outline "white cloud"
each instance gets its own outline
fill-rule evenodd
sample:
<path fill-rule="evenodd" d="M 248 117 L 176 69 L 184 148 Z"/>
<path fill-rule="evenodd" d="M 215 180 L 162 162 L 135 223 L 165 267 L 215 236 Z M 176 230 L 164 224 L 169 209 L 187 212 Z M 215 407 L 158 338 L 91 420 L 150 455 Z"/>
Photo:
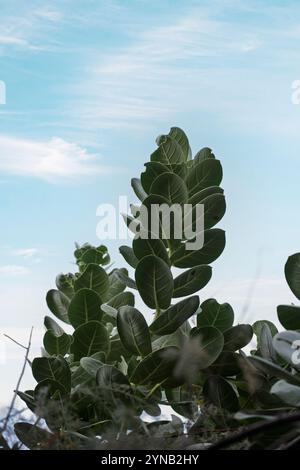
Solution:
<path fill-rule="evenodd" d="M 14 35 L 10 35 L 0 34 L 0 45 L 9 46 L 19 46 L 24 47 L 28 46 L 28 42 L 24 39 L 16 36 Z"/>
<path fill-rule="evenodd" d="M 56 181 L 60 179 L 67 179 L 104 173 L 108 172 L 108 167 L 99 164 L 97 155 L 91 154 L 85 149 L 76 144 L 55 137 L 48 141 L 39 141 L 15 138 L 4 135 L 0 135 L 0 173 L 11 175 L 18 175 L 32 177 L 50 181 Z"/>
<path fill-rule="evenodd" d="M 39 250 L 36 248 L 26 248 L 24 249 L 19 249 L 13 250 L 12 254 L 15 256 L 19 256 L 25 258 L 23 259 L 28 259 L 33 257 L 39 253 Z"/>
<path fill-rule="evenodd" d="M 18 3 L 15 9 L 8 5 L 1 5 L 0 46 L 0 55 L 5 55 L 13 50 L 22 51 L 44 51 L 50 48 L 50 45 L 55 43 L 55 35 L 53 33 L 63 18 L 63 14 L 59 9 L 41 6 L 33 9 L 33 6 Z"/>
<path fill-rule="evenodd" d="M 3 265 L 5 266 L 0 266 L 0 275 L 11 276 L 21 276 L 26 275 L 30 273 L 30 271 L 27 267 L 18 265 Z"/>
<path fill-rule="evenodd" d="M 120 46 L 109 53 L 97 52 L 92 55 L 92 63 L 86 69 L 86 77 L 82 75 L 76 87 L 71 88 L 72 100 L 77 96 L 80 120 L 78 127 L 85 123 L 87 129 L 108 128 L 119 128 L 142 127 L 158 120 L 164 121 L 178 112 L 182 113 L 187 109 L 192 110 L 211 103 L 210 89 L 207 93 L 206 72 L 210 69 L 210 78 L 215 72 L 207 62 L 213 57 L 215 65 L 219 59 L 231 58 L 250 53 L 261 46 L 261 42 L 253 32 L 234 29 L 231 24 L 217 20 L 197 8 L 179 20 L 167 24 L 137 32 L 129 27 L 130 46 Z M 216 70 L 215 81 L 219 75 L 220 70 Z"/>
<path fill-rule="evenodd" d="M 38 18 L 44 19 L 53 22 L 58 22 L 62 20 L 63 16 L 62 12 L 60 12 L 60 11 L 47 8 L 43 8 L 43 9 L 36 10 L 34 13 L 34 17 L 35 16 Z"/>
<path fill-rule="evenodd" d="M 68 114 L 76 132 L 96 132 L 100 129 L 142 129 L 168 122 L 180 123 L 185 116 L 196 113 L 200 122 L 206 115 L 214 116 L 215 121 L 246 133 L 262 132 L 272 134 L 279 131 L 283 134 L 295 135 L 300 122 L 293 117 L 289 100 L 289 88 L 288 66 L 300 60 L 296 42 L 290 39 L 285 32 L 296 29 L 299 6 L 293 5 L 294 15 L 290 15 L 286 8 L 267 8 L 260 2 L 253 10 L 248 2 L 211 2 L 211 5 L 186 9 L 186 14 L 179 16 L 174 8 L 167 19 L 161 14 L 152 24 L 159 24 L 151 27 L 151 22 L 138 24 L 133 20 L 127 24 L 124 43 L 105 49 L 92 50 L 87 56 L 87 64 L 76 83 L 68 88 L 70 94 Z M 253 20 L 237 22 L 231 12 L 247 14 L 249 8 Z M 78 111 L 74 120 L 74 100 Z M 261 14 L 270 21 L 260 22 Z"/>

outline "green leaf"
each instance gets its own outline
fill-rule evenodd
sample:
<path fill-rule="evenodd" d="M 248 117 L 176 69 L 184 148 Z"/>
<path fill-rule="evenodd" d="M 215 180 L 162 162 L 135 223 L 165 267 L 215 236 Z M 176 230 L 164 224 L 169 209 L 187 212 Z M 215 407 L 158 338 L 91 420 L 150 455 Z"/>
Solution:
<path fill-rule="evenodd" d="M 268 359 L 275 361 L 277 360 L 277 355 L 273 345 L 273 339 L 270 328 L 266 323 L 261 329 L 258 339 L 259 352 L 263 358 Z"/>
<path fill-rule="evenodd" d="M 212 268 L 207 265 L 200 265 L 190 269 L 181 274 L 174 279 L 174 285 L 173 298 L 183 297 L 197 292 L 204 287 L 208 283 L 211 278 L 212 274 Z"/>
<path fill-rule="evenodd" d="M 48 354 L 53 355 L 59 355 L 63 356 L 69 352 L 70 345 L 71 343 L 71 339 L 69 335 L 65 333 L 58 335 L 54 333 L 50 330 L 48 330 L 45 334 L 43 340 L 44 347 Z"/>
<path fill-rule="evenodd" d="M 150 329 L 154 334 L 159 335 L 165 335 L 174 333 L 182 324 L 196 312 L 199 306 L 199 296 L 194 296 L 189 298 L 185 299 L 170 307 L 159 315 L 155 321 L 151 324 Z"/>
<path fill-rule="evenodd" d="M 199 151 L 197 153 L 194 158 L 195 165 L 196 164 L 200 163 L 203 161 L 209 159 L 215 159 L 215 156 L 210 148 L 206 147 L 204 148 L 203 148 Z"/>
<path fill-rule="evenodd" d="M 134 294 L 131 292 L 123 292 L 110 299 L 107 303 L 107 304 L 117 310 L 121 307 L 126 305 L 130 306 L 134 306 L 135 302 Z"/>
<path fill-rule="evenodd" d="M 105 297 L 104 298 L 105 301 L 109 301 L 111 298 L 116 296 L 124 291 L 126 287 L 126 284 L 121 276 L 124 275 L 124 279 L 128 274 L 128 270 L 124 268 L 120 268 L 122 269 L 114 269 L 109 275 L 109 288 L 107 293 Z"/>
<path fill-rule="evenodd" d="M 81 246 L 77 243 L 75 241 L 75 246 L 76 248 L 74 252 L 74 256 L 76 259 L 76 261 L 80 261 L 82 257 L 83 254 L 91 248 L 93 248 L 91 244 L 87 243 L 86 243 Z"/>
<path fill-rule="evenodd" d="M 96 248 L 92 247 L 84 252 L 80 259 L 83 263 L 88 264 L 95 264 L 99 265 L 100 264 L 107 264 L 107 259 L 106 261 L 107 254 L 105 254 L 100 251 Z M 105 263 L 102 262 L 105 260 Z"/>
<path fill-rule="evenodd" d="M 287 362 L 294 368 L 300 372 L 300 333 L 295 331 L 285 331 L 276 334 L 273 339 L 273 345 L 277 353 Z"/>
<path fill-rule="evenodd" d="M 225 232 L 220 229 L 209 229 L 204 232 L 204 246 L 199 250 L 187 250 L 184 244 L 179 247 L 173 254 L 171 257 L 171 261 L 175 267 L 184 268 L 189 268 L 204 264 L 209 264 L 214 261 L 220 256 L 224 249 L 225 245 Z"/>
<path fill-rule="evenodd" d="M 139 292 L 143 300 L 148 307 L 159 310 L 160 309 L 165 309 L 169 307 L 172 298 L 173 290 L 173 278 L 168 265 L 161 259 L 153 255 L 149 255 L 140 260 L 136 269 L 135 274 L 136 284 Z"/>
<path fill-rule="evenodd" d="M 75 290 L 77 291 L 81 289 L 86 288 L 90 289 L 96 292 L 99 296 L 104 298 L 109 288 L 109 279 L 107 274 L 105 270 L 101 267 L 96 264 L 89 264 L 84 271 L 80 276 L 75 282 Z"/>
<path fill-rule="evenodd" d="M 29 423 L 23 422 L 19 422 L 14 425 L 14 430 L 17 437 L 28 449 L 33 450 L 45 449 L 49 447 L 53 441 L 53 434 L 49 433 L 48 431 L 37 426 Z"/>
<path fill-rule="evenodd" d="M 173 127 L 170 129 L 169 136 L 172 138 L 177 141 L 177 142 L 180 146 L 184 155 L 185 160 L 189 159 L 191 155 L 191 151 L 188 139 L 184 131 L 181 129 L 177 127 Z"/>
<path fill-rule="evenodd" d="M 213 194 L 208 196 L 200 202 L 204 205 L 204 221 L 205 229 L 209 229 L 215 226 L 223 217 L 226 211 L 226 205 L 225 196 L 222 194 Z"/>
<path fill-rule="evenodd" d="M 295 386 L 297 385 L 290 384 L 284 380 L 280 380 L 273 385 L 271 389 L 271 393 L 275 395 L 285 403 L 291 406 L 296 408 L 300 407 L 300 386 Z"/>
<path fill-rule="evenodd" d="M 74 274 L 70 273 L 66 274 L 61 274 L 57 275 L 55 282 L 58 290 L 62 292 L 64 294 L 70 299 L 74 294 L 74 286 L 73 286 L 75 278 Z"/>
<path fill-rule="evenodd" d="M 227 380 L 220 376 L 214 375 L 208 377 L 203 387 L 203 393 L 206 400 L 210 402 L 219 408 L 221 408 L 233 412 L 237 411 L 239 408 L 239 401 L 237 395 L 232 386 Z"/>
<path fill-rule="evenodd" d="M 151 353 L 151 341 L 148 326 L 142 314 L 135 308 L 128 306 L 124 306 L 119 309 L 117 317 L 117 327 L 120 338 L 125 348 L 129 351 L 136 355 L 145 356 Z"/>
<path fill-rule="evenodd" d="M 149 255 L 154 255 L 160 258 L 164 261 L 169 265 L 170 263 L 169 257 L 163 241 L 159 239 L 143 238 L 135 238 L 133 241 L 133 250 L 136 257 L 139 260 Z"/>
<path fill-rule="evenodd" d="M 110 349 L 109 353 L 107 357 L 107 363 L 118 362 L 119 364 L 122 360 L 122 357 L 129 360 L 129 358 L 133 357 L 132 355 L 123 345 L 118 334 L 115 334 L 110 340 Z"/>
<path fill-rule="evenodd" d="M 96 377 L 96 381 L 99 387 L 101 394 L 107 403 L 108 404 L 114 403 L 120 400 L 126 402 L 130 401 L 130 397 L 132 394 L 132 390 L 129 382 L 126 376 L 116 368 L 111 365 L 103 365 L 98 371 Z"/>
<path fill-rule="evenodd" d="M 153 351 L 154 351 L 167 347 L 172 346 L 176 347 L 180 349 L 184 344 L 185 342 L 189 337 L 189 332 L 186 333 L 183 328 L 185 324 L 183 324 L 182 327 L 173 333 L 169 335 L 166 335 L 155 337 L 152 343 L 152 347 Z"/>
<path fill-rule="evenodd" d="M 215 362 L 210 366 L 210 370 L 212 371 L 214 375 L 219 375 L 227 377 L 233 376 L 237 375 L 241 373 L 240 361 L 240 356 L 238 353 L 227 351 L 223 351 L 219 356 Z"/>
<path fill-rule="evenodd" d="M 197 406 L 195 398 L 191 389 L 191 388 L 183 386 L 175 388 L 165 390 L 166 395 L 168 402 L 174 411 L 179 414 L 190 420 L 194 419 L 197 411 Z"/>
<path fill-rule="evenodd" d="M 71 379 L 72 385 L 72 387 L 77 387 L 75 386 L 81 385 L 82 386 L 87 384 L 92 383 L 92 374 L 88 373 L 91 372 L 91 366 L 89 369 L 89 372 L 86 370 L 89 366 L 86 365 L 88 361 L 86 360 L 90 358 L 99 362 L 103 365 L 105 363 L 106 357 L 105 353 L 103 352 L 98 352 L 87 358 L 81 358 L 81 360 L 85 359 L 84 363 L 83 363 L 86 367 L 85 370 L 82 366 L 80 362 L 80 364 L 72 373 Z"/>
<path fill-rule="evenodd" d="M 86 385 L 92 382 L 92 377 L 80 366 L 76 368 L 72 373 L 71 382 L 72 380 L 72 387 L 81 386 Z"/>
<path fill-rule="evenodd" d="M 32 363 L 32 372 L 34 377 L 37 382 L 40 382 L 46 379 L 54 380 L 61 384 L 67 391 L 70 390 L 71 382 L 71 373 L 68 364 L 65 359 L 59 356 L 54 358 L 50 357 L 50 358 L 43 357 L 39 358 L 35 358 Z"/>
<path fill-rule="evenodd" d="M 56 336 L 60 336 L 65 333 L 63 329 L 60 326 L 55 320 L 48 316 L 45 316 L 44 321 L 44 325 L 46 329 L 52 331 Z"/>
<path fill-rule="evenodd" d="M 165 240 L 170 239 L 174 239 L 177 235 L 175 229 L 178 224 L 174 224 L 175 217 L 182 219 L 182 207 L 178 204 L 174 205 L 170 205 L 170 203 L 165 197 L 155 194 L 151 194 L 143 201 L 143 214 L 141 218 L 141 231 L 140 229 L 141 238 L 149 238 L 153 239 L 162 238 Z M 143 236 L 143 232 L 148 233 L 147 237 Z M 181 233 L 179 233 L 180 237 Z"/>
<path fill-rule="evenodd" d="M 132 178 L 131 181 L 131 185 L 136 195 L 141 202 L 147 197 L 147 194 L 143 188 L 142 183 L 141 185 L 141 180 L 137 178 Z"/>
<path fill-rule="evenodd" d="M 206 368 L 213 364 L 223 350 L 224 342 L 223 334 L 217 329 L 211 326 L 206 327 L 196 328 L 191 333 L 191 338 L 193 342 L 197 341 L 195 351 L 197 363 L 197 368 L 201 370 Z"/>
<path fill-rule="evenodd" d="M 221 183 L 223 174 L 221 164 L 219 160 L 213 159 L 206 159 L 192 166 L 190 170 L 186 179 L 187 188 L 188 188 L 190 196 L 192 196 L 202 190 L 211 186 L 217 186 Z"/>
<path fill-rule="evenodd" d="M 105 304 L 101 304 L 101 308 L 105 314 L 109 316 L 111 318 L 108 320 L 114 319 L 116 322 L 118 310 L 121 307 L 126 305 L 134 307 L 135 301 L 135 299 L 133 293 L 129 292 L 123 292 L 114 297 L 108 302 Z"/>
<path fill-rule="evenodd" d="M 160 137 L 160 142 L 159 146 L 151 155 L 151 162 L 155 161 L 163 164 L 170 165 L 180 163 L 185 161 L 185 156 L 180 145 L 179 146 L 178 142 L 171 137 L 167 135 Z"/>
<path fill-rule="evenodd" d="M 268 375 L 272 377 L 275 377 L 283 379 L 289 382 L 289 383 L 300 384 L 300 379 L 295 376 L 285 369 L 274 363 L 269 360 L 262 358 L 258 356 L 252 356 L 247 358 L 256 368 Z"/>
<path fill-rule="evenodd" d="M 57 290 L 53 289 L 49 291 L 48 292 L 46 296 L 46 300 L 48 307 L 53 314 L 59 319 L 64 322 L 69 324 L 70 322 L 68 316 L 68 309 L 70 301 L 68 297 L 64 294 Z"/>
<path fill-rule="evenodd" d="M 106 265 L 110 263 L 110 257 L 106 246 L 102 245 L 98 246 L 99 247 L 94 247 L 88 243 L 83 244 L 85 245 L 80 246 L 76 243 L 76 249 L 74 253 L 77 263 L 80 268 L 82 264 L 88 264 L 93 263 L 97 264 Z"/>
<path fill-rule="evenodd" d="M 274 336 L 278 331 L 276 326 L 271 322 L 267 320 L 257 320 L 252 326 L 253 331 L 257 337 L 259 337 L 261 333 L 261 331 L 264 325 L 267 325 L 270 329 L 272 336 Z"/>
<path fill-rule="evenodd" d="M 98 294 L 93 290 L 86 288 L 84 288 L 77 291 L 71 302 L 69 307 L 68 314 L 70 322 L 75 329 L 79 326 L 92 320 L 96 320 L 100 321 L 102 317 L 102 312 L 100 306 L 102 302 Z"/>
<path fill-rule="evenodd" d="M 168 172 L 168 166 L 163 165 L 162 163 L 156 162 L 149 162 L 145 164 L 146 169 L 141 175 L 141 182 L 143 187 L 147 194 L 148 193 L 150 192 L 150 188 L 153 182 L 157 177 L 158 176 L 163 173 Z"/>
<path fill-rule="evenodd" d="M 121 283 L 128 287 L 133 289 L 137 289 L 137 287 L 135 281 L 122 271 L 120 270 L 116 270 L 115 275 Z"/>
<path fill-rule="evenodd" d="M 288 259 L 285 266 L 285 274 L 287 282 L 290 288 L 299 301 L 300 299 L 300 253 L 296 253 L 288 258 Z"/>
<path fill-rule="evenodd" d="M 234 320 L 234 313 L 232 307 L 227 303 L 220 304 L 214 299 L 208 299 L 201 304 L 201 310 L 197 317 L 197 327 L 213 326 L 223 332 L 227 330 L 232 327 Z"/>
<path fill-rule="evenodd" d="M 42 403 L 47 402 L 47 400 L 52 398 L 61 402 L 61 399 L 68 395 L 69 391 L 59 382 L 53 379 L 48 378 L 43 380 L 36 385 L 34 392 L 34 396 L 35 400 Z M 47 414 L 47 409 L 45 411 Z"/>
<path fill-rule="evenodd" d="M 172 334 L 168 335 L 160 336 L 153 341 L 152 346 L 153 351 L 154 351 L 170 346 L 174 346 L 180 349 L 188 339 L 190 330 L 191 329 L 190 325 L 186 322 Z"/>
<path fill-rule="evenodd" d="M 118 311 L 117 309 L 107 304 L 102 304 L 101 307 L 102 311 L 108 316 L 110 317 L 110 322 L 112 319 L 116 320 Z M 105 321 L 107 319 L 104 319 L 104 323 Z"/>
<path fill-rule="evenodd" d="M 188 199 L 188 191 L 185 183 L 180 177 L 173 173 L 166 172 L 158 176 L 153 182 L 150 189 L 150 193 L 161 196 L 167 199 L 169 203 L 174 204 L 178 203 L 183 204 L 187 203 Z"/>
<path fill-rule="evenodd" d="M 134 371 L 129 381 L 139 385 L 148 384 L 155 384 L 163 382 L 168 378 L 171 378 L 174 368 L 178 359 L 179 350 L 174 347 L 166 347 L 155 351 L 150 354 L 140 362 Z"/>
<path fill-rule="evenodd" d="M 292 305 L 279 305 L 277 308 L 277 312 L 279 321 L 284 328 L 288 330 L 300 330 L 300 307 L 299 307 Z"/>
<path fill-rule="evenodd" d="M 188 203 L 194 205 L 202 203 L 207 197 L 212 195 L 219 194 L 223 194 L 224 190 L 219 186 L 211 186 L 202 190 L 201 190 L 188 199 Z"/>
<path fill-rule="evenodd" d="M 82 357 L 80 361 L 80 366 L 91 376 L 95 378 L 99 369 L 104 365 L 103 362 L 98 359 L 96 359 L 92 357 Z"/>
<path fill-rule="evenodd" d="M 77 328 L 73 334 L 74 341 L 71 346 L 71 351 L 74 355 L 74 359 L 75 361 L 79 360 L 83 357 L 88 357 L 92 355 L 97 352 L 103 352 L 107 353 L 109 349 L 109 343 L 107 331 L 105 327 L 99 322 L 95 321 L 88 321 L 90 322 L 81 325 Z"/>
<path fill-rule="evenodd" d="M 251 325 L 245 324 L 240 324 L 233 327 L 224 332 L 224 350 L 229 351 L 235 351 L 241 349 L 247 345 L 248 345 L 251 340 L 253 335 L 253 331 Z"/>
<path fill-rule="evenodd" d="M 127 227 L 134 235 L 137 233 L 139 233 L 140 227 L 140 221 L 133 217 L 127 214 L 122 214 L 122 216 Z"/>
<path fill-rule="evenodd" d="M 189 233 L 193 230 L 193 233 L 197 233 L 205 228 L 207 230 L 213 227 L 221 220 L 225 213 L 226 207 L 225 196 L 221 194 L 214 194 L 204 199 L 201 203 L 203 206 L 203 212 L 198 213 L 198 209 L 199 203 L 194 207 L 189 206 L 185 211 L 185 225 L 184 227 L 185 233 Z"/>
<path fill-rule="evenodd" d="M 119 249 L 120 252 L 123 257 L 128 264 L 135 269 L 138 263 L 138 259 L 134 253 L 133 249 L 131 247 L 125 246 L 121 246 Z"/>
<path fill-rule="evenodd" d="M 35 411 L 36 403 L 34 397 L 34 391 L 30 390 L 25 391 L 27 392 L 16 391 L 16 393 L 20 399 L 22 399 L 30 410 L 31 411 L 34 413 Z"/>

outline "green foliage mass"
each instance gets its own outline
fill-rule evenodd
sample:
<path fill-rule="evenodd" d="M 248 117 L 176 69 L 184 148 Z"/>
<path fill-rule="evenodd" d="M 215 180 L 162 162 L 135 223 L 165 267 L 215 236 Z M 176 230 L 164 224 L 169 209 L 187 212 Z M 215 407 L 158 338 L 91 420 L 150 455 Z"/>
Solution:
<path fill-rule="evenodd" d="M 43 354 L 32 361 L 32 372 L 37 384 L 34 390 L 19 392 L 19 396 L 36 415 L 46 421 L 47 430 L 21 422 L 16 427 L 17 436 L 30 448 L 46 448 L 51 440 L 53 448 L 93 448 L 104 442 L 113 442 L 130 432 L 131 437 L 150 436 L 167 438 L 183 435 L 183 420 L 189 420 L 190 426 L 185 438 L 216 440 L 227 429 L 234 429 L 251 421 L 259 421 L 300 407 L 300 361 L 297 353 L 300 346 L 300 307 L 293 305 L 278 306 L 278 320 L 286 330 L 280 333 L 271 322 L 262 320 L 251 324 L 234 324 L 234 311 L 228 303 L 219 304 L 215 299 L 200 299 L 198 293 L 212 278 L 212 264 L 225 248 L 225 232 L 216 226 L 223 217 L 226 207 L 224 192 L 220 186 L 222 179 L 222 165 L 209 148 L 202 148 L 193 158 L 188 139 L 180 128 L 171 128 L 169 134 L 157 137 L 157 145 L 139 178 L 132 178 L 132 187 L 141 204 L 149 208 L 156 204 L 190 204 L 193 214 L 198 203 L 204 205 L 203 246 L 196 250 L 187 249 L 187 238 L 175 238 L 171 225 L 167 234 L 163 226 L 158 238 L 142 238 L 136 235 L 131 245 L 119 248 L 129 268 L 111 269 L 109 253 L 104 245 L 94 247 L 88 244 L 77 246 L 74 254 L 78 269 L 77 273 L 57 275 L 56 288 L 49 291 L 46 297 L 48 308 L 56 318 L 46 316 Z M 300 301 L 300 253 L 289 258 L 285 269 L 286 279 L 293 293 Z M 161 405 L 167 405 L 182 417 L 169 421 L 161 418 Z M 124 217 L 129 228 L 138 226 L 139 207 L 134 206 L 133 214 Z M 242 351 L 253 339 L 254 333 L 258 347 L 247 354 Z M 135 298 L 138 294 L 145 306 L 140 312 L 135 306 Z M 296 437 L 297 425 L 289 431 L 291 440 Z M 156 418 L 152 423 L 146 422 L 144 413 Z M 151 227 L 140 227 L 139 231 L 151 233 Z M 152 311 L 151 321 L 147 323 L 145 313 Z M 213 435 L 208 437 L 208 416 Z M 258 445 L 254 438 L 250 445 Z"/>

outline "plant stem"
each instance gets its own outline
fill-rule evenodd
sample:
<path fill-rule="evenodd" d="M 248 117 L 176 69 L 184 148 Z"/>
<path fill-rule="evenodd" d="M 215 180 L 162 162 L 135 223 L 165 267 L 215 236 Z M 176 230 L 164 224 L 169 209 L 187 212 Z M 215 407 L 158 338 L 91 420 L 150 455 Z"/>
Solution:
<path fill-rule="evenodd" d="M 156 319 L 160 316 L 161 310 L 158 306 L 156 309 L 155 318 Z"/>
<path fill-rule="evenodd" d="M 285 414 L 279 417 L 274 419 L 253 424 L 244 429 L 225 438 L 211 445 L 207 450 L 218 450 L 245 439 L 258 433 L 266 430 L 271 429 L 275 426 L 293 423 L 294 422 L 300 421 L 300 412 L 297 412 L 293 414 Z"/>
<path fill-rule="evenodd" d="M 166 379 L 165 380 L 161 382 L 156 384 L 149 392 L 147 395 L 146 394 L 145 400 L 149 399 L 152 395 L 163 383 Z"/>

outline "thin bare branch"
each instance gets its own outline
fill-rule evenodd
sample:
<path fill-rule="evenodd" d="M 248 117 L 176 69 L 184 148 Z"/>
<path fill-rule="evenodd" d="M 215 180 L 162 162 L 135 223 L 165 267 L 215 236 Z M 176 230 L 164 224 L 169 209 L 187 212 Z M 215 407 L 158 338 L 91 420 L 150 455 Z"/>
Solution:
<path fill-rule="evenodd" d="M 27 363 L 31 345 L 33 330 L 33 326 L 31 329 L 27 347 L 26 348 L 26 352 L 24 362 L 22 368 L 14 393 L 13 398 L 10 405 L 6 416 L 4 420 L 3 428 L 1 429 L 2 433 L 6 431 L 8 424 L 12 414 L 19 389 L 22 379 L 24 375 Z"/>
<path fill-rule="evenodd" d="M 24 345 L 20 343 L 8 335 L 6 334 L 4 334 L 5 337 L 9 339 L 16 344 L 26 350 L 27 350 L 27 346 Z"/>

